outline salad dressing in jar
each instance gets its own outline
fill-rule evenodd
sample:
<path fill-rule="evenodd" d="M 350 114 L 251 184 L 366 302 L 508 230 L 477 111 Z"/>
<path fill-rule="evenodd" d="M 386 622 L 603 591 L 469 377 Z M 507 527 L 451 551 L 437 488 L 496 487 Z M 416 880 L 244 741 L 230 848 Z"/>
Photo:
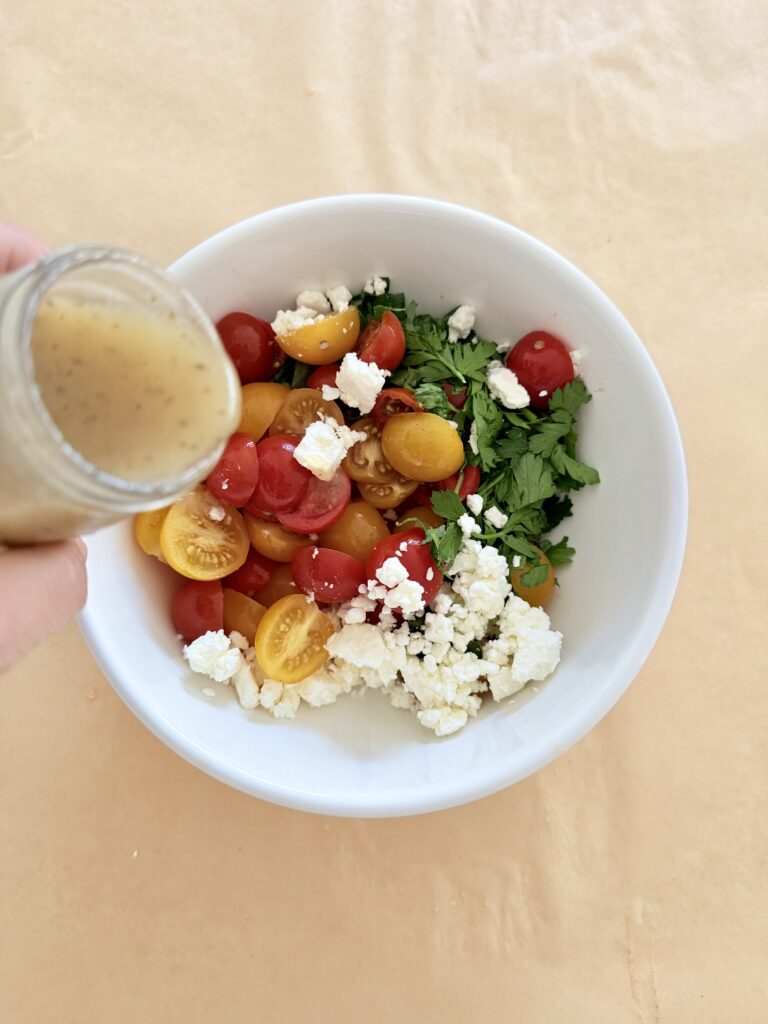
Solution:
<path fill-rule="evenodd" d="M 0 542 L 17 543 L 52 540 L 97 528 L 136 512 L 168 504 L 202 480 L 214 466 L 240 418 L 240 389 L 237 375 L 213 326 L 194 299 L 165 272 L 132 253 L 92 246 L 78 246 L 52 253 L 41 262 L 0 279 L 0 377 L 4 394 L 0 409 Z"/>

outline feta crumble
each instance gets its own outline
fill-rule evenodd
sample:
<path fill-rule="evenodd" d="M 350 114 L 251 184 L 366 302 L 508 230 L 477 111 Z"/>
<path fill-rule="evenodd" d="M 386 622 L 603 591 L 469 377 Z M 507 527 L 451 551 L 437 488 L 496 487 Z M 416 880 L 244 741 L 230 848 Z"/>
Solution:
<path fill-rule="evenodd" d="M 478 494 L 469 494 L 466 499 L 466 504 L 470 511 L 475 516 L 480 515 L 484 504 L 482 496 Z"/>
<path fill-rule="evenodd" d="M 349 449 L 358 442 L 366 440 L 366 434 L 339 424 L 332 418 L 321 414 L 319 419 L 306 427 L 304 435 L 294 451 L 294 457 L 298 463 L 308 469 L 319 479 L 326 481 L 333 479 Z"/>
<path fill-rule="evenodd" d="M 374 363 L 363 362 L 353 351 L 344 356 L 336 377 L 336 387 L 338 395 L 344 403 L 365 413 L 370 412 L 389 375 L 389 370 L 382 370 Z M 323 398 L 327 388 L 323 387 Z"/>
<path fill-rule="evenodd" d="M 475 455 L 479 454 L 477 423 L 474 419 L 471 424 L 468 438 L 468 442 L 470 449 Z"/>
<path fill-rule="evenodd" d="M 495 506 L 492 506 L 485 511 L 485 518 L 495 529 L 502 529 L 508 521 L 509 517 Z"/>
<path fill-rule="evenodd" d="M 482 532 L 481 528 L 474 518 L 466 513 L 459 517 L 457 521 L 462 533 L 465 538 L 469 538 L 474 534 L 478 534 Z"/>
<path fill-rule="evenodd" d="M 476 311 L 471 305 L 461 305 L 452 313 L 448 320 L 449 342 L 455 342 L 467 338 L 474 327 L 476 316 Z"/>
<path fill-rule="evenodd" d="M 367 294 L 378 296 L 385 294 L 387 289 L 387 282 L 382 278 L 377 276 L 367 278 L 363 290 Z"/>
<path fill-rule="evenodd" d="M 294 310 L 279 310 L 270 326 L 278 337 L 284 337 L 307 325 L 323 318 L 323 314 L 307 306 L 301 306 Z"/>
<path fill-rule="evenodd" d="M 296 307 L 304 307 L 313 310 L 317 313 L 325 314 L 330 312 L 331 306 L 329 301 L 321 291 L 305 290 L 300 293 L 297 297 L 296 302 Z"/>
<path fill-rule="evenodd" d="M 348 288 L 343 285 L 339 285 L 327 290 L 326 294 L 334 312 L 337 313 L 345 312 L 349 307 L 352 295 Z"/>
<path fill-rule="evenodd" d="M 486 380 L 488 388 L 493 397 L 508 409 L 517 409 L 527 407 L 530 403 L 530 396 L 524 387 L 520 385 L 515 373 L 497 361 L 492 361 L 488 366 L 486 373 Z"/>
<path fill-rule="evenodd" d="M 229 637 L 221 630 L 207 632 L 183 648 L 183 654 L 193 671 L 207 675 L 215 681 L 222 683 L 228 682 L 239 670 L 244 663 L 242 654 L 238 648 L 231 645 Z"/>
<path fill-rule="evenodd" d="M 207 514 L 209 519 L 215 522 L 222 522 L 226 517 L 226 513 L 225 509 L 219 506 L 214 506 L 209 509 Z"/>

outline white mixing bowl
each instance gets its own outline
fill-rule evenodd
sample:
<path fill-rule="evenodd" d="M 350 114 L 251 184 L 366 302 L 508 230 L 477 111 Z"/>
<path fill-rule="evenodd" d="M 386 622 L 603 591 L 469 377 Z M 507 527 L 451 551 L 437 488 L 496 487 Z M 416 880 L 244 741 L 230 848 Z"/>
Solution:
<path fill-rule="evenodd" d="M 563 525 L 578 553 L 573 565 L 560 573 L 561 587 L 549 609 L 554 627 L 565 633 L 562 662 L 552 678 L 499 705 L 490 701 L 462 732 L 441 741 L 377 693 L 345 697 L 333 706 L 315 709 L 303 704 L 295 720 L 277 721 L 262 711 L 243 711 L 229 687 L 218 687 L 215 700 L 200 693 L 207 680 L 188 671 L 168 616 L 173 584 L 166 569 L 138 551 L 128 522 L 89 538 L 90 597 L 82 618 L 83 632 L 104 673 L 132 711 L 165 743 L 198 767 L 242 791 L 294 808 L 337 815 L 382 816 L 411 814 L 449 807 L 493 793 L 540 769 L 586 734 L 622 695 L 652 649 L 670 607 L 682 564 L 687 522 L 687 484 L 681 439 L 669 398 L 645 348 L 620 312 L 580 271 L 539 241 L 504 223 L 471 210 L 421 198 L 380 195 L 353 195 L 309 201 L 258 215 L 207 239 L 171 268 L 215 319 L 232 310 L 247 310 L 269 319 L 277 308 L 291 306 L 299 290 L 345 284 L 357 291 L 370 273 L 385 273 L 426 311 L 440 313 L 462 302 L 477 307 L 479 334 L 498 340 L 519 337 L 535 328 L 550 329 L 583 353 L 582 372 L 595 397 L 582 413 L 582 458 L 599 468 L 603 482 L 576 495 L 574 517 Z"/>

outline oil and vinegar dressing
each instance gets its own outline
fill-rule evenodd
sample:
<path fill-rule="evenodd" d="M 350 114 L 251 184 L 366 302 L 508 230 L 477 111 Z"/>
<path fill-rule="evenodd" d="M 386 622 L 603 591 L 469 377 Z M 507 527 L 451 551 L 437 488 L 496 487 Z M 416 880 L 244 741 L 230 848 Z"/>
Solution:
<path fill-rule="evenodd" d="M 171 313 L 155 314 L 126 306 L 81 302 L 61 296 L 50 296 L 40 304 L 32 327 L 31 346 L 37 384 L 47 410 L 66 441 L 87 460 L 105 472 L 129 481 L 149 482 L 182 474 L 231 433 L 233 412 L 226 373 L 222 372 L 222 354 L 214 349 L 204 334 Z"/>

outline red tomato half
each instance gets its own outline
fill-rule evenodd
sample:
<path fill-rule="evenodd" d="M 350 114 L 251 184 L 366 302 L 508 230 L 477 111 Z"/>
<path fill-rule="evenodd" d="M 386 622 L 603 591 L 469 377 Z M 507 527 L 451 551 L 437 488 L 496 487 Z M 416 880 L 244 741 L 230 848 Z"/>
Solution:
<path fill-rule="evenodd" d="M 207 487 L 220 501 L 240 508 L 251 498 L 259 478 L 259 461 L 256 444 L 248 434 L 236 433 L 231 436 L 219 461 L 207 479 Z"/>
<path fill-rule="evenodd" d="M 360 586 L 366 582 L 366 566 L 362 561 L 342 552 L 327 548 L 308 546 L 297 549 L 292 558 L 291 567 L 294 581 L 299 589 L 306 594 L 313 596 L 316 601 L 323 603 L 343 602 L 357 596 Z"/>
<path fill-rule="evenodd" d="M 428 604 L 435 598 L 442 583 L 443 577 L 431 555 L 429 545 L 424 543 L 426 535 L 422 529 L 416 528 L 385 537 L 374 546 L 366 562 L 366 571 L 368 580 L 376 580 L 376 572 L 388 558 L 394 557 L 401 560 L 411 580 L 419 583 L 424 588 L 424 601 Z"/>
<path fill-rule="evenodd" d="M 541 331 L 534 331 L 521 338 L 509 353 L 506 363 L 507 367 L 515 373 L 519 382 L 529 392 L 532 408 L 547 409 L 552 392 L 574 379 L 574 369 L 570 353 L 562 341 L 547 332 Z"/>
<path fill-rule="evenodd" d="M 301 439 L 293 435 L 277 434 L 261 440 L 256 446 L 259 460 L 259 480 L 252 497 L 245 510 L 256 515 L 266 512 L 279 512 L 296 508 L 303 500 L 313 478 L 311 473 L 297 462 L 293 455 Z"/>
<path fill-rule="evenodd" d="M 460 499 L 464 500 L 468 495 L 476 493 L 481 479 L 481 473 L 478 467 L 470 465 L 466 465 L 463 469 L 462 483 L 458 491 L 458 495 Z M 434 485 L 434 489 L 441 490 L 455 490 L 458 483 L 458 474 L 451 474 L 450 476 L 440 481 Z"/>
<path fill-rule="evenodd" d="M 467 387 L 455 389 L 449 381 L 443 381 L 441 386 L 448 400 L 455 408 L 462 409 L 466 403 L 468 392 Z"/>
<path fill-rule="evenodd" d="M 237 570 L 223 579 L 223 585 L 251 597 L 259 590 L 267 584 L 279 563 L 265 556 L 251 548 L 244 564 Z"/>
<path fill-rule="evenodd" d="M 361 361 L 376 364 L 379 368 L 394 371 L 405 356 L 406 343 L 403 329 L 399 319 L 392 311 L 388 310 L 383 313 L 381 321 L 372 320 L 367 325 L 357 344 L 357 352 Z"/>
<path fill-rule="evenodd" d="M 211 582 L 190 581 L 185 583 L 176 594 L 172 602 L 171 611 L 171 619 L 175 629 L 188 643 L 209 631 L 216 631 L 223 628 L 223 591 L 221 581 L 216 580 Z"/>
<path fill-rule="evenodd" d="M 277 344 L 274 333 L 269 323 L 244 312 L 233 312 L 221 319 L 216 326 L 224 346 L 235 366 L 243 384 L 260 381 L 270 380 L 285 360 L 285 353 Z"/>
<path fill-rule="evenodd" d="M 384 388 L 377 397 L 371 415 L 376 425 L 381 428 L 389 417 L 406 412 L 423 412 L 424 408 L 416 399 L 412 391 L 405 388 Z"/>
<path fill-rule="evenodd" d="M 317 368 L 312 373 L 307 380 L 306 387 L 316 389 L 322 391 L 323 386 L 335 387 L 336 375 L 340 367 L 340 363 L 331 363 Z"/>
<path fill-rule="evenodd" d="M 340 518 L 350 499 L 351 493 L 351 482 L 349 476 L 340 468 L 331 481 L 324 481 L 312 476 L 305 496 L 298 508 L 290 511 L 278 512 L 277 517 L 279 522 L 288 529 L 298 533 L 318 533 L 328 528 Z"/>

